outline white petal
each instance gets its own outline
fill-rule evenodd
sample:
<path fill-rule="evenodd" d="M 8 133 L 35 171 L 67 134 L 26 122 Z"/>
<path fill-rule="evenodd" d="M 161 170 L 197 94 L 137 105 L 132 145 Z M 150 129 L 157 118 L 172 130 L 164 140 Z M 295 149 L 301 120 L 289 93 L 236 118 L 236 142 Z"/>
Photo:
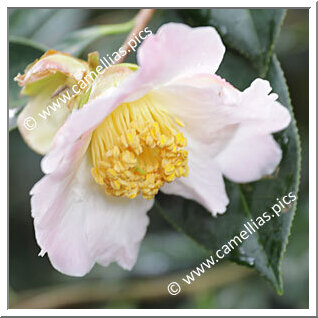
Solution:
<path fill-rule="evenodd" d="M 276 101 L 278 95 L 274 94 L 267 95 L 272 91 L 269 82 L 257 78 L 242 94 L 238 102 L 238 108 L 240 111 L 236 115 L 240 122 L 240 125 L 231 141 L 223 149 L 218 155 L 216 159 L 226 177 L 235 182 L 248 182 L 255 181 L 266 175 L 271 174 L 280 162 L 282 154 L 279 146 L 274 140 L 271 134 L 287 127 L 291 120 L 291 116 L 286 108 Z"/>
<path fill-rule="evenodd" d="M 237 102 L 239 91 L 222 83 L 214 82 L 212 76 L 204 76 L 204 78 L 209 77 L 209 85 L 201 86 L 196 86 L 197 82 L 193 78 L 193 84 L 184 83 L 180 83 L 162 88 L 150 93 L 151 98 L 164 107 L 173 116 L 182 121 L 188 134 L 205 143 L 220 143 L 220 138 L 225 137 L 219 132 L 223 131 L 227 133 L 226 139 L 231 138 L 236 128 L 240 123 L 237 115 Z M 232 131 L 232 135 L 228 132 Z"/>
<path fill-rule="evenodd" d="M 277 101 L 277 94 L 269 94 L 272 89 L 268 81 L 260 79 L 255 79 L 248 89 L 242 91 L 241 97 L 238 101 L 238 104 L 240 112 L 238 114 L 239 118 L 242 123 L 240 133 L 242 137 L 244 132 L 246 136 L 250 136 L 251 134 L 258 135 L 274 133 L 286 128 L 289 124 L 291 120 L 291 117 L 288 110 Z"/>
<path fill-rule="evenodd" d="M 63 273 L 75 276 L 81 276 L 86 274 L 96 262 L 106 265 L 112 262 L 116 262 L 125 269 L 131 269 L 135 263 L 138 253 L 139 245 L 145 234 L 148 223 L 147 211 L 152 207 L 153 202 L 139 197 L 134 200 L 110 197 L 105 194 L 101 186 L 96 184 L 90 172 L 91 166 L 86 154 L 74 176 L 68 174 L 63 177 L 57 170 L 50 175 L 45 176 L 33 190 L 32 209 L 37 212 L 33 213 L 35 219 L 35 228 L 37 240 L 42 249 L 41 255 L 47 252 L 53 266 Z M 43 201 L 44 190 L 46 194 L 50 193 L 48 206 Z"/>
<path fill-rule="evenodd" d="M 177 179 L 171 183 L 166 183 L 160 190 L 165 193 L 170 194 L 179 195 L 198 202 L 208 210 L 215 216 L 219 213 L 224 213 L 229 202 L 225 189 L 225 187 L 221 171 L 217 164 L 213 159 L 213 148 L 210 152 L 209 147 L 190 137 L 191 136 L 186 136 L 188 141 L 189 159 L 189 176 Z"/>
<path fill-rule="evenodd" d="M 81 207 L 87 213 L 86 220 L 86 231 L 90 252 L 95 261 L 105 266 L 115 261 L 121 266 L 126 269 L 131 269 L 135 263 L 138 253 L 139 245 L 145 234 L 149 222 L 147 213 L 152 207 L 154 200 L 147 200 L 139 196 L 134 199 L 122 198 L 114 197 L 106 195 L 102 187 L 96 184 L 91 174 L 91 165 L 86 158 L 81 167 L 78 175 L 75 190 L 78 196 L 82 198 Z"/>
<path fill-rule="evenodd" d="M 192 80 L 193 84 L 189 87 L 189 81 L 180 81 L 176 84 L 160 89 L 154 93 L 155 98 L 163 105 L 169 105 L 168 111 L 185 123 L 184 133 L 203 143 L 201 152 L 208 152 L 210 156 L 223 174 L 231 180 L 237 182 L 247 182 L 254 181 L 274 171 L 281 159 L 281 150 L 270 134 L 286 128 L 290 122 L 291 118 L 288 110 L 276 101 L 278 95 L 274 94 L 268 95 L 271 90 L 269 82 L 259 79 L 255 80 L 248 89 L 242 93 L 223 82 L 212 83 L 214 78 L 201 75 Z"/>
<path fill-rule="evenodd" d="M 282 155 L 281 149 L 280 148 L 271 135 L 261 135 L 263 136 L 256 135 L 245 139 L 235 138 L 232 141 L 230 145 L 217 156 L 216 160 L 221 168 L 223 174 L 232 181 L 243 183 L 255 181 L 263 177 L 272 173 L 280 162 Z"/>

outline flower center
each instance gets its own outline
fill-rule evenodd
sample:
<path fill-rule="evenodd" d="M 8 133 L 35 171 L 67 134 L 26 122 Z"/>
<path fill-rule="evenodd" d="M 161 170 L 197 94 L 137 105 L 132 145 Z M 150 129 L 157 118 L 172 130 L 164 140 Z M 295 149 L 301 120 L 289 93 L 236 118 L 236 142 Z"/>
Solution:
<path fill-rule="evenodd" d="M 160 187 L 166 182 L 171 182 L 176 178 L 188 175 L 187 157 L 188 153 L 184 148 L 186 144 L 186 138 L 177 130 L 177 125 L 184 126 L 179 120 L 172 117 L 147 95 L 134 102 L 122 104 L 103 121 L 92 134 L 91 145 L 91 152 L 93 165 L 92 174 L 96 182 L 104 187 L 106 193 L 110 195 L 127 197 L 132 199 L 141 193 L 145 199 L 152 199 L 157 193 Z"/>

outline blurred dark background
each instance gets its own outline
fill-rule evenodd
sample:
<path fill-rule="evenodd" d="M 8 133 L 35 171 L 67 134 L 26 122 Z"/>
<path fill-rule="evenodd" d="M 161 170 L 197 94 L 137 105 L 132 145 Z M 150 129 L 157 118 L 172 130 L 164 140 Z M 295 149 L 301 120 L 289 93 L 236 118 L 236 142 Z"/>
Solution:
<path fill-rule="evenodd" d="M 186 271 L 190 270 L 210 255 L 201 249 L 187 237 L 177 232 L 153 209 L 150 213 L 151 220 L 147 235 L 142 244 L 138 261 L 132 272 L 124 271 L 115 264 L 105 269 L 97 265 L 89 275 L 80 279 L 65 276 L 54 270 L 46 257 L 42 258 L 37 256 L 39 249 L 35 241 L 28 194 L 33 184 L 41 178 L 40 163 L 41 157 L 32 152 L 22 140 L 17 129 L 9 134 L 9 276 L 10 308 L 14 308 L 28 299 L 26 303 L 29 307 L 46 306 L 73 308 L 308 308 L 308 150 L 309 86 L 308 37 L 308 10 L 288 10 L 276 47 L 276 51 L 286 76 L 301 138 L 302 150 L 302 171 L 298 207 L 283 265 L 285 291 L 283 296 L 278 296 L 269 284 L 253 271 L 225 262 L 219 264 L 195 282 L 190 292 L 179 297 L 172 297 L 166 291 L 166 286 L 163 281 L 178 281 Z M 60 37 L 69 31 L 96 24 L 117 23 L 126 21 L 136 14 L 136 10 L 94 10 L 70 9 L 57 11 L 53 18 L 48 17 L 43 23 L 42 27 L 33 31 L 31 39 L 50 46 Z M 127 34 L 110 36 L 95 42 L 83 54 L 97 49 L 102 55 L 116 51 L 125 38 Z M 158 10 L 150 24 L 151 30 L 155 31 L 159 25 L 169 21 L 182 21 L 177 10 Z M 21 18 L 21 11 L 30 9 L 11 9 L 9 13 L 10 17 L 10 35 L 23 35 L 15 22 Z M 37 13 L 28 11 L 28 17 Z M 128 61 L 134 61 L 134 56 L 130 56 Z"/>

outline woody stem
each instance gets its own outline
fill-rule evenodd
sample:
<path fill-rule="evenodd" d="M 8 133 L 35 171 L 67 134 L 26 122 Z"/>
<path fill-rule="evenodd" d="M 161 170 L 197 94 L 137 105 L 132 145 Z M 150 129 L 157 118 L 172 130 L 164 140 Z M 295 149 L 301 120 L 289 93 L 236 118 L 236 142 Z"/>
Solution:
<path fill-rule="evenodd" d="M 154 13 L 155 9 L 141 9 L 135 17 L 134 19 L 135 23 L 133 28 L 121 47 L 127 53 L 123 55 L 122 55 L 120 59 L 115 63 L 117 64 L 122 63 L 128 55 L 130 53 L 131 49 L 129 45 L 129 41 L 131 41 L 135 36 L 137 34 L 146 27 L 149 21 Z"/>

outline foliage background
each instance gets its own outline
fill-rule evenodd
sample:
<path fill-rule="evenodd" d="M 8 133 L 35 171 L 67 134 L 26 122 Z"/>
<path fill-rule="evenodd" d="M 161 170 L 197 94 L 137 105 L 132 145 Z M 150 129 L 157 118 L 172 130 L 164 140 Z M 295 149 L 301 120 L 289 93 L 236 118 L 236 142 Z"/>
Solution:
<path fill-rule="evenodd" d="M 138 261 L 132 272 L 125 272 L 115 265 L 105 268 L 96 266 L 90 274 L 81 279 L 64 276 L 53 269 L 47 258 L 37 257 L 39 250 L 35 242 L 28 193 L 33 184 L 41 177 L 40 164 L 41 157 L 33 153 L 22 140 L 17 130 L 10 133 L 9 200 L 9 263 L 10 307 L 77 308 L 308 308 L 308 134 L 308 10 L 288 10 L 276 47 L 276 52 L 286 76 L 302 143 L 302 171 L 298 207 L 293 227 L 283 265 L 284 295 L 279 297 L 267 282 L 253 271 L 225 261 L 220 263 L 194 282 L 186 293 L 181 293 L 179 297 L 172 297 L 166 291 L 166 282 L 177 281 L 210 255 L 186 236 L 176 231 L 160 215 L 155 208 L 150 213 L 151 220 L 147 235 L 142 244 Z M 55 43 L 69 32 L 93 25 L 126 22 L 136 14 L 136 10 L 43 9 L 40 14 L 38 9 L 9 9 L 9 24 L 10 36 L 27 38 L 44 46 L 56 47 Z M 102 57 L 117 50 L 125 38 L 127 33 L 102 37 L 91 43 L 82 53 L 84 59 L 89 51 L 98 50 Z M 184 14 L 178 10 L 158 10 L 150 23 L 150 27 L 153 32 L 163 23 L 171 21 L 184 21 Z M 24 70 L 16 63 L 15 69 L 10 66 L 9 76 Z M 10 59 L 18 60 L 10 46 Z M 135 57 L 131 55 L 128 60 L 133 62 Z"/>

